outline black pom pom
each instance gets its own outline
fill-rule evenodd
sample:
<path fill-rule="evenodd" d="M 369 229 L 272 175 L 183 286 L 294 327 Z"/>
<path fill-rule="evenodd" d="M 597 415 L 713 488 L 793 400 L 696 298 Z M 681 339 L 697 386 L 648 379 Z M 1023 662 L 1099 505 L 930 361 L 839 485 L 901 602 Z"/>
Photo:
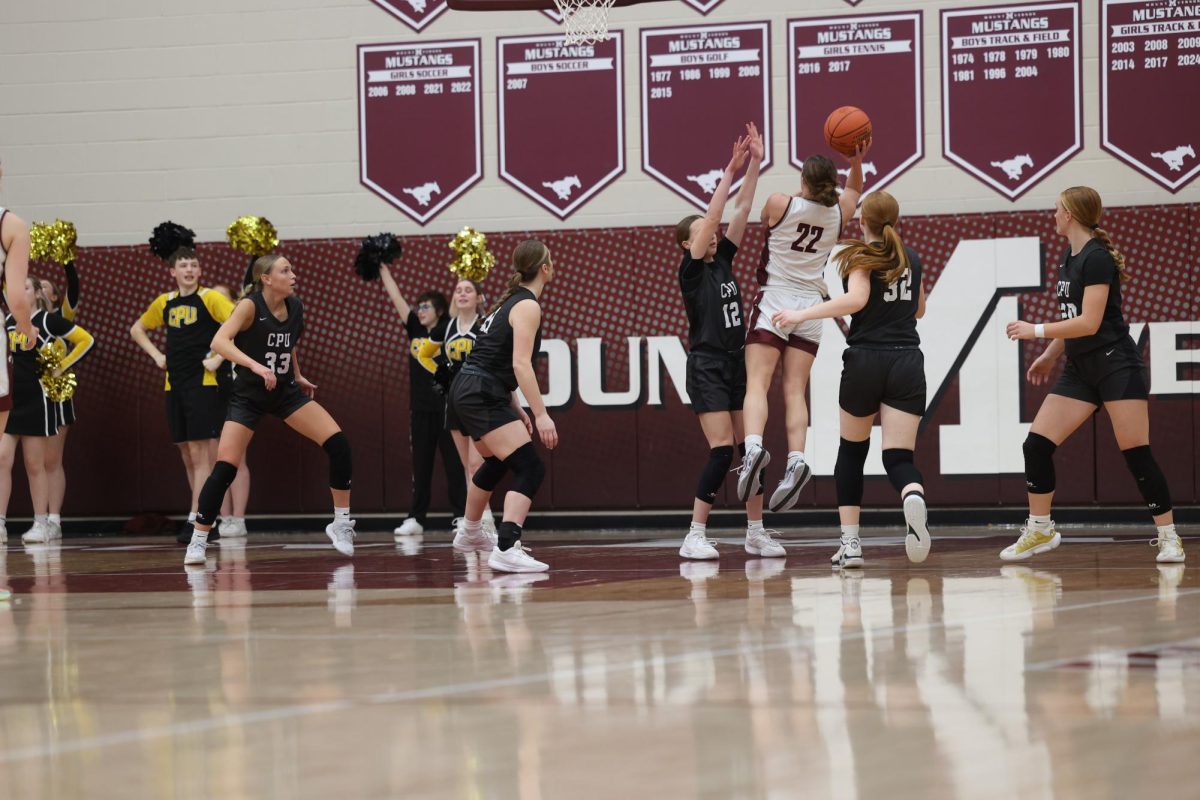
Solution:
<path fill-rule="evenodd" d="M 171 221 L 166 221 L 155 227 L 149 242 L 149 246 L 152 252 L 160 258 L 166 260 L 180 248 L 184 247 L 195 248 L 195 232 Z"/>
<path fill-rule="evenodd" d="M 355 272 L 366 281 L 378 280 L 381 265 L 390 263 L 401 257 L 402 250 L 401 241 L 389 233 L 382 233 L 377 235 L 364 238 L 359 252 L 355 260 Z"/>

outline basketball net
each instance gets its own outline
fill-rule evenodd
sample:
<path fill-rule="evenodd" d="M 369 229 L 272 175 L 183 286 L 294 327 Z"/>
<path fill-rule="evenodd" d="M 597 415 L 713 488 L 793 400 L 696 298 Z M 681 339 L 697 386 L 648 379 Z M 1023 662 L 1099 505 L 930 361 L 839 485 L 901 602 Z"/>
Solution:
<path fill-rule="evenodd" d="M 563 19 L 565 38 L 564 43 L 568 45 L 581 44 L 591 44 L 608 40 L 608 13 L 616 0 L 554 0 L 556 6 Z"/>

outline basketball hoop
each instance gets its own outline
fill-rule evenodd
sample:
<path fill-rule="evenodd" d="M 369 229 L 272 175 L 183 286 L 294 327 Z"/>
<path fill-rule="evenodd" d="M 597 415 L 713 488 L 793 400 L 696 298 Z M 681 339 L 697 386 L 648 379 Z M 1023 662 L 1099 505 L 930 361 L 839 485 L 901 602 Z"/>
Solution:
<path fill-rule="evenodd" d="M 583 44 L 591 44 L 608 40 L 608 14 L 616 0 L 554 0 L 555 5 L 563 18 L 565 37 L 564 43 L 568 45 Z"/>

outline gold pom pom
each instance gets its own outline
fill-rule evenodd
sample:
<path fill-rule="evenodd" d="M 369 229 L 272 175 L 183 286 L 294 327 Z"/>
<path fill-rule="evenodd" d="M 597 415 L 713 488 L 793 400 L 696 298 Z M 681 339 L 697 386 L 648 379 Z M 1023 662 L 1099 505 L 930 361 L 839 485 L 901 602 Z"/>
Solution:
<path fill-rule="evenodd" d="M 479 281 L 484 280 L 496 263 L 495 257 L 488 248 L 486 236 L 470 227 L 465 227 L 449 242 L 449 246 L 456 254 L 449 265 L 450 271 L 460 279 Z"/>
<path fill-rule="evenodd" d="M 73 395 L 77 385 L 77 379 L 73 371 L 68 371 L 61 375 L 54 374 L 61 367 L 62 361 L 66 354 L 66 347 L 61 341 L 56 339 L 39 349 L 37 356 L 41 383 L 47 398 L 54 402 L 63 402 L 70 399 Z"/>
<path fill-rule="evenodd" d="M 252 256 L 258 257 L 271 253 L 279 243 L 276 229 L 266 218 L 259 216 L 243 216 L 234 220 L 227 228 L 227 240 L 233 248 Z"/>
<path fill-rule="evenodd" d="M 35 222 L 30 228 L 30 259 L 36 261 L 52 261 L 60 265 L 75 261 L 77 233 L 74 224 L 57 218 L 54 223 Z"/>

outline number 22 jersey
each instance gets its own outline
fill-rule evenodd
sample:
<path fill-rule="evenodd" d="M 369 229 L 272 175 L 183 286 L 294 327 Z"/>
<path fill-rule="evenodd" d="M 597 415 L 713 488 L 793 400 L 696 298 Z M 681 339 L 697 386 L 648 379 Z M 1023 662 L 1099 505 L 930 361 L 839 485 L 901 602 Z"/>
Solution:
<path fill-rule="evenodd" d="M 238 349 L 254 360 L 274 371 L 277 377 L 276 392 L 294 383 L 292 351 L 297 345 L 304 328 L 302 308 L 300 298 L 293 296 L 285 299 L 287 318 L 281 322 L 269 309 L 261 292 L 255 292 L 246 297 L 254 303 L 254 316 L 250 327 L 236 335 L 234 342 Z M 265 391 L 263 379 L 247 368 L 237 367 L 234 385 L 235 392 L 246 390 Z"/>
<path fill-rule="evenodd" d="M 721 237 L 714 258 L 711 262 L 693 258 L 689 252 L 684 253 L 679 272 L 679 283 L 683 296 L 689 328 L 689 347 L 690 351 L 717 354 L 735 353 L 744 350 L 746 334 L 742 316 L 741 294 L 733 271 L 732 262 L 738 248 L 729 239 Z"/>

